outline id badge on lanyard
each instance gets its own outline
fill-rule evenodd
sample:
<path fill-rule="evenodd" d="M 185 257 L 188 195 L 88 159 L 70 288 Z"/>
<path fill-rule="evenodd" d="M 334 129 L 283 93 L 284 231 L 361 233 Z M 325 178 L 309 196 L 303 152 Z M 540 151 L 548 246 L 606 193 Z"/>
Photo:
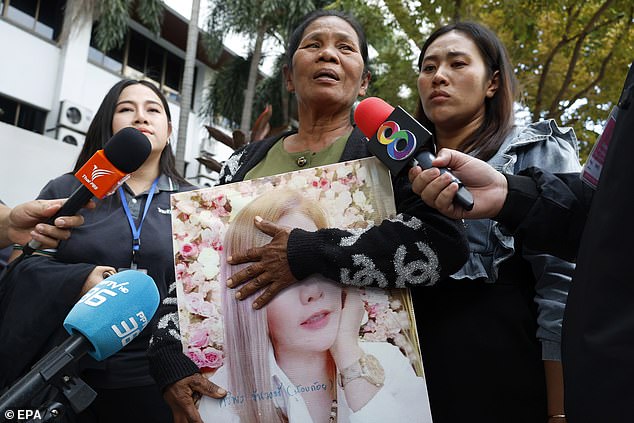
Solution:
<path fill-rule="evenodd" d="M 130 211 L 126 197 L 122 187 L 119 187 L 118 190 L 125 213 L 132 232 L 132 248 L 131 250 L 132 254 L 131 263 L 129 269 L 136 270 L 147 274 L 147 269 L 138 269 L 137 256 L 141 248 L 141 244 L 140 237 L 143 223 L 145 219 L 158 183 L 158 178 L 154 180 L 154 181 L 149 191 L 143 213 L 138 228 L 136 225 L 133 217 Z M 117 271 L 128 270 L 124 268 L 121 268 Z"/>

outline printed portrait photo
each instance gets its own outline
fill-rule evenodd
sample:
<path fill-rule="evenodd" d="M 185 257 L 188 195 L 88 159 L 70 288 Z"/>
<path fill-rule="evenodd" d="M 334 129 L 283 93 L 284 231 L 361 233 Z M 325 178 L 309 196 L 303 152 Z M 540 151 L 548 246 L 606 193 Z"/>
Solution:
<path fill-rule="evenodd" d="M 256 216 L 286 228 L 314 231 L 324 228 L 345 228 L 358 235 L 372 225 L 396 214 L 388 170 L 374 158 L 369 158 L 172 195 L 172 218 L 180 328 L 184 351 L 212 381 L 229 392 L 224 399 L 202 398 L 198 408 L 204 421 L 243 422 L 383 422 L 388 421 L 431 422 L 424 374 L 409 291 L 405 289 L 384 289 L 341 284 L 316 274 L 290 285 L 259 310 L 253 308 L 254 295 L 242 300 L 235 299 L 236 290 L 226 287 L 226 281 L 249 264 L 227 264 L 228 256 L 266 245 L 272 238 L 255 227 Z"/>

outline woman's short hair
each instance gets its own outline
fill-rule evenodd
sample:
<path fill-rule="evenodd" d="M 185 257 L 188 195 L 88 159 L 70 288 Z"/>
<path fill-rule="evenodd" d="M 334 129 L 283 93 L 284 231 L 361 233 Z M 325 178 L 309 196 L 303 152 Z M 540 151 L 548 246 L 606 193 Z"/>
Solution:
<path fill-rule="evenodd" d="M 514 112 L 514 102 L 517 96 L 518 86 L 506 48 L 496 34 L 484 25 L 474 22 L 458 22 L 443 26 L 435 30 L 427 39 L 422 47 L 418 62 L 418 68 L 420 72 L 424 55 L 431 44 L 439 37 L 452 31 L 460 32 L 470 38 L 478 48 L 482 57 L 488 73 L 487 77 L 491 78 L 497 70 L 499 85 L 494 97 L 485 99 L 485 116 L 482 125 L 457 148 L 463 151 L 473 151 L 478 158 L 488 160 L 496 153 L 513 127 L 515 119 Z M 424 113 L 421 102 L 419 97 L 416 118 L 434 133 L 434 125 Z"/>
<path fill-rule="evenodd" d="M 294 55 L 298 48 L 305 30 L 314 21 L 323 17 L 337 17 L 347 22 L 355 31 L 359 41 L 360 52 L 363 59 L 364 65 L 363 75 L 366 75 L 369 70 L 368 65 L 368 47 L 366 35 L 360 23 L 351 14 L 336 10 L 316 10 L 306 15 L 302 18 L 301 22 L 293 31 L 289 39 L 286 51 L 286 59 L 289 70 L 292 70 L 292 60 Z"/>

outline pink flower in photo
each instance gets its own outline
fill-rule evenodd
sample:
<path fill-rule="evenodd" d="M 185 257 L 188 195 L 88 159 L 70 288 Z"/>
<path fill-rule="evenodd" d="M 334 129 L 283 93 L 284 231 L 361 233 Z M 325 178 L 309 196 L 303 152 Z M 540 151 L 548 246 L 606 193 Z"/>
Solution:
<path fill-rule="evenodd" d="M 191 327 L 190 330 L 189 346 L 201 349 L 209 345 L 209 334 L 205 326 L 200 324 Z"/>
<path fill-rule="evenodd" d="M 190 274 L 184 273 L 177 277 L 183 287 L 184 292 L 187 293 L 191 292 L 196 286 L 196 285 L 193 281 Z"/>
<path fill-rule="evenodd" d="M 219 219 L 215 218 L 208 222 L 207 221 L 208 227 L 201 232 L 201 245 L 205 247 L 210 247 L 219 252 L 223 250 L 222 241 L 224 238 L 225 230 L 224 223 Z"/>
<path fill-rule="evenodd" d="M 403 310 L 397 312 L 397 319 L 399 323 L 400 328 L 403 330 L 408 330 L 410 327 L 411 323 L 409 317 L 409 315 Z"/>
<path fill-rule="evenodd" d="M 187 271 L 187 265 L 184 263 L 180 262 L 175 264 L 175 273 L 177 278 L 180 279 Z"/>
<path fill-rule="evenodd" d="M 181 246 L 180 251 L 181 255 L 185 258 L 195 257 L 197 256 L 199 252 L 198 247 L 196 244 L 190 243 L 185 243 Z"/>
<path fill-rule="evenodd" d="M 390 308 L 392 308 L 394 310 L 399 310 L 403 307 L 402 302 L 398 299 L 392 299 L 390 302 Z"/>
<path fill-rule="evenodd" d="M 193 347 L 190 347 L 187 352 L 188 357 L 200 368 L 206 368 L 213 369 L 217 368 L 221 366 L 223 361 L 223 355 L 222 351 L 212 347 L 208 347 L 203 349 Z"/>
<path fill-rule="evenodd" d="M 375 321 L 374 320 L 370 320 L 362 327 L 362 331 L 366 333 L 372 333 L 376 331 L 377 325 Z"/>
<path fill-rule="evenodd" d="M 188 311 L 192 313 L 200 316 L 209 317 L 217 315 L 218 311 L 216 305 L 213 303 L 207 302 L 200 293 L 194 292 L 186 293 L 185 298 L 185 305 Z"/>
<path fill-rule="evenodd" d="M 217 368 L 221 366 L 223 361 L 223 352 L 216 349 L 212 347 L 208 347 L 202 350 L 208 365 L 207 367 L 213 368 Z"/>
<path fill-rule="evenodd" d="M 367 304 L 367 307 L 366 307 L 368 314 L 369 318 L 373 318 L 372 319 L 376 317 L 379 311 L 379 304 Z"/>
<path fill-rule="evenodd" d="M 218 212 L 223 213 L 227 212 L 227 205 L 230 212 L 231 208 L 228 204 L 227 198 L 224 193 L 220 193 L 205 191 L 201 191 L 201 202 L 207 207 L 213 209 L 219 209 Z"/>

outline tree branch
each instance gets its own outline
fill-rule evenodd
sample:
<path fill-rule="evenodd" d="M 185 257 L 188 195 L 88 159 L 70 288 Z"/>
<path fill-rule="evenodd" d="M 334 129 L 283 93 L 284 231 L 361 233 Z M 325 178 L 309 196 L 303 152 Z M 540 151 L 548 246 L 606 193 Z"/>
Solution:
<path fill-rule="evenodd" d="M 538 84 L 538 87 L 535 99 L 535 106 L 532 112 L 532 117 L 534 121 L 538 121 L 540 117 L 540 112 L 542 108 L 543 96 L 543 92 L 548 75 L 550 71 L 550 67 L 555 57 L 561 48 L 562 48 L 572 40 L 566 36 L 570 30 L 573 21 L 572 17 L 573 5 L 567 9 L 568 18 L 566 20 L 566 26 L 561 39 L 547 57 L 544 63 Z"/>
<path fill-rule="evenodd" d="M 559 113 L 562 113 L 566 110 L 579 99 L 586 96 L 587 93 L 603 79 L 610 61 L 614 54 L 615 49 L 622 41 L 629 32 L 632 26 L 632 17 L 631 14 L 626 20 L 626 24 L 624 25 L 620 36 L 616 36 L 614 45 L 610 49 L 609 53 L 605 56 L 601 62 L 600 70 L 595 78 L 583 88 L 578 91 L 570 100 L 567 107 L 560 107 Z M 619 20 L 624 17 L 622 16 L 611 21 Z"/>
<path fill-rule="evenodd" d="M 593 31 L 595 23 L 608 8 L 614 0 L 606 0 L 603 4 L 591 18 L 585 26 L 575 44 L 573 51 L 564 80 L 561 85 L 560 89 L 553 99 L 548 109 L 548 113 L 551 114 L 558 109 L 558 105 L 571 82 L 573 73 L 579 58 L 580 53 L 583 43 L 588 35 Z"/>

